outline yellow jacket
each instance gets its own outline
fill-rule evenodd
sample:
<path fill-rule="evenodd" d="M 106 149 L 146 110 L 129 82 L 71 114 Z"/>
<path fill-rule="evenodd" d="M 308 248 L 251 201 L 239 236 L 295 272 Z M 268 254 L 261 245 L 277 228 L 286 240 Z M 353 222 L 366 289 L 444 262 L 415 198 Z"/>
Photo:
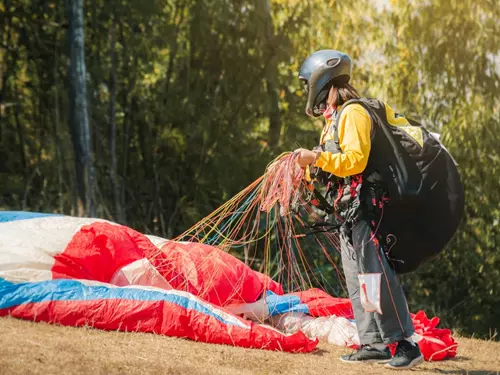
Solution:
<path fill-rule="evenodd" d="M 371 120 L 366 110 L 359 104 L 351 104 L 342 111 L 338 127 L 339 145 L 343 153 L 333 154 L 330 152 L 321 152 L 315 162 L 315 166 L 320 168 L 326 172 L 331 173 L 339 177 L 346 177 L 362 173 L 367 165 L 371 147 Z M 327 121 L 320 139 L 320 144 L 323 144 L 334 137 L 334 118 Z"/>

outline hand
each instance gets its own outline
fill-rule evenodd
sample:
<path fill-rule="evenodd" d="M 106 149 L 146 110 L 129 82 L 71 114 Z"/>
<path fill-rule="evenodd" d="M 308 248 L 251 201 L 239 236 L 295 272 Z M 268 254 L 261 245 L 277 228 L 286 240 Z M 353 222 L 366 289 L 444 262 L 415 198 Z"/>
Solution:
<path fill-rule="evenodd" d="M 306 149 L 300 148 L 294 151 L 294 152 L 299 154 L 298 158 L 297 159 L 297 163 L 303 168 L 314 163 L 317 157 L 317 153 L 314 152 Z"/>

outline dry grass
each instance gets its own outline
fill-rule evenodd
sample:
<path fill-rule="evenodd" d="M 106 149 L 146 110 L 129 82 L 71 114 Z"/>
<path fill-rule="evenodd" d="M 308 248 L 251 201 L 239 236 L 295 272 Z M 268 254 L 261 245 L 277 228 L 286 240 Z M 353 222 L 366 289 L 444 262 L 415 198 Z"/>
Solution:
<path fill-rule="evenodd" d="M 349 353 L 349 349 L 324 344 L 313 354 L 291 354 L 239 348 L 201 343 L 150 334 L 111 332 L 82 328 L 74 328 L 35 323 L 8 318 L 0 318 L 0 374 L 92 374 L 172 374 L 187 375 L 210 374 L 298 374 L 302 375 L 325 374 L 357 375 L 362 374 L 396 374 L 378 365 L 348 365 L 340 362 L 337 357 L 344 353 Z M 445 374 L 500 374 L 500 343 L 461 338 L 458 357 L 453 360 L 424 364 L 415 371 L 403 371 L 398 373 Z"/>

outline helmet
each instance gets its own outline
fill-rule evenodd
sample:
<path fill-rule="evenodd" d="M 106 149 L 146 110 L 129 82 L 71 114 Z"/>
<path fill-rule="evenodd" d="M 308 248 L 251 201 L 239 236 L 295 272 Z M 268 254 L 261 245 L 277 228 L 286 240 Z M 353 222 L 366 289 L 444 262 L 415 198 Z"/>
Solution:
<path fill-rule="evenodd" d="M 304 82 L 305 89 L 307 96 L 306 113 L 311 116 L 319 117 L 326 108 L 326 100 L 330 89 L 333 84 L 339 84 L 348 83 L 350 79 L 352 64 L 351 58 L 347 54 L 334 50 L 319 50 L 308 56 L 301 66 L 299 73 L 299 79 Z"/>

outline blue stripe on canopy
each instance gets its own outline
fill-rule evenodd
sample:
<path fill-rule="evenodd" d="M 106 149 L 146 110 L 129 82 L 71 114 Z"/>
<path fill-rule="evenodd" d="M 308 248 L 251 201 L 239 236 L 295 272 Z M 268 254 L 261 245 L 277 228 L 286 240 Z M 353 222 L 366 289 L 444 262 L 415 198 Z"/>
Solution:
<path fill-rule="evenodd" d="M 0 211 L 0 223 L 4 222 L 8 222 L 20 220 L 24 220 L 43 217 L 53 216 L 54 217 L 61 216 L 63 215 L 32 212 L 20 211 Z"/>

